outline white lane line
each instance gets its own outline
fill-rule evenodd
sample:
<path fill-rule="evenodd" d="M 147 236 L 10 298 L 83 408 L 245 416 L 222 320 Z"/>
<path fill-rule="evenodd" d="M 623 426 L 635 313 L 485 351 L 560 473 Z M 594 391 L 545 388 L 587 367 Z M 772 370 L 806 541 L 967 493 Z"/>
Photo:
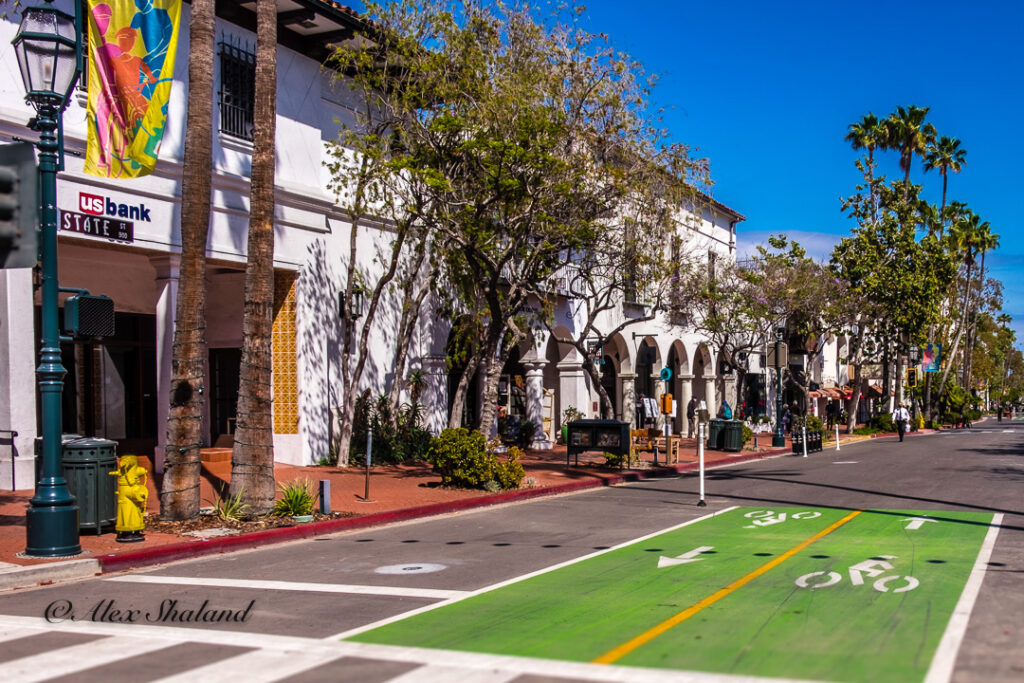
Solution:
<path fill-rule="evenodd" d="M 1003 513 L 996 513 L 984 540 L 969 578 L 938 646 L 924 683 L 944 683 L 951 678 L 958 652 L 964 638 L 973 607 L 979 593 L 1003 518 Z"/>
<path fill-rule="evenodd" d="M 387 586 L 332 584 L 309 582 L 297 582 L 262 580 L 232 579 L 197 577 L 184 577 L 145 575 L 125 575 L 108 578 L 104 580 L 136 583 L 235 588 L 258 590 L 268 590 L 337 593 L 432 599 L 444 600 L 461 598 L 470 595 L 469 591 Z"/>
<path fill-rule="evenodd" d="M 858 461 L 835 461 L 831 464 L 839 465 L 846 464 L 857 464 L 860 462 Z"/>
<path fill-rule="evenodd" d="M 459 667 L 438 665 L 430 665 L 415 669 L 393 678 L 389 679 L 388 683 L 449 683 L 454 680 L 463 683 L 505 683 L 519 677 L 520 673 L 516 671 L 476 670 L 471 670 Z"/>
<path fill-rule="evenodd" d="M 168 647 L 171 643 L 164 639 L 139 637 L 127 639 L 113 637 L 58 649 L 6 662 L 2 665 L 4 680 L 26 683 L 60 677 L 86 669 L 104 665 L 127 658 L 140 656 L 152 651 Z"/>
<path fill-rule="evenodd" d="M 267 683 L 302 673 L 308 670 L 342 657 L 346 653 L 321 650 L 309 651 L 292 649 L 290 650 L 259 650 L 216 661 L 204 666 L 187 670 L 178 674 L 159 679 L 152 683 L 194 683 L 199 680 L 208 683 L 234 683 L 238 681 L 249 683 Z"/>
<path fill-rule="evenodd" d="M 362 626 L 327 637 L 323 640 L 339 640 L 395 622 L 400 621 L 415 615 L 452 604 L 471 597 L 485 593 L 582 562 L 644 541 L 728 512 L 739 506 L 730 506 L 719 511 L 690 520 L 686 522 L 633 539 L 608 548 L 591 553 L 469 592 L 462 596 L 453 598 L 402 613 Z"/>
<path fill-rule="evenodd" d="M 23 628 L 123 637 L 108 639 L 116 643 L 125 656 L 132 656 L 140 651 L 134 645 L 140 642 L 159 641 L 166 645 L 194 642 L 271 650 L 280 652 L 323 653 L 327 660 L 339 657 L 355 657 L 429 666 L 443 660 L 448 665 L 470 670 L 497 670 L 548 678 L 559 677 L 596 681 L 619 681 L 633 683 L 751 683 L 757 681 L 768 683 L 782 683 L 782 679 L 640 668 L 464 652 L 314 639 L 247 632 L 137 624 L 118 624 L 86 621 L 49 624 L 41 617 L 24 617 L 0 615 L 0 631 Z M 96 665 L 84 656 L 78 663 L 81 670 Z M 8 670 L 3 668 L 4 680 L 20 680 L 8 676 Z M 96 647 L 97 640 L 77 647 Z M 217 663 L 224 667 L 225 659 Z"/>

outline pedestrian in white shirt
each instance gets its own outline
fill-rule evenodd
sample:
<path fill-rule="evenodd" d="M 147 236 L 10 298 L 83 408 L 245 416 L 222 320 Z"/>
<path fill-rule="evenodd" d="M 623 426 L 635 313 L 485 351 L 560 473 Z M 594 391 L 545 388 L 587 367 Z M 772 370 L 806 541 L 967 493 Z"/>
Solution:
<path fill-rule="evenodd" d="M 902 403 L 899 403 L 897 407 L 892 414 L 892 421 L 896 424 L 900 442 L 903 441 L 907 423 L 909 421 L 910 417 L 909 413 Z"/>

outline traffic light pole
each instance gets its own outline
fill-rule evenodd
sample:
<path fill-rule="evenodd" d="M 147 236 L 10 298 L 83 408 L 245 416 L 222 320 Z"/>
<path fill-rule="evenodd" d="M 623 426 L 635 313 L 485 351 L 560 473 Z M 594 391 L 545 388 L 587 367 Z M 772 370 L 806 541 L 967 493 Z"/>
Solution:
<path fill-rule="evenodd" d="M 55 106 L 39 107 L 36 129 L 39 133 L 40 228 L 42 321 L 42 346 L 37 374 L 41 405 L 42 435 L 42 454 L 41 473 L 26 515 L 27 546 L 24 554 L 39 557 L 57 557 L 79 554 L 81 550 L 78 533 L 79 509 L 62 475 L 61 463 L 62 431 L 61 398 L 66 370 L 62 364 L 58 317 L 58 296 L 56 178 L 58 166 L 59 144 L 55 133 L 61 113 Z"/>

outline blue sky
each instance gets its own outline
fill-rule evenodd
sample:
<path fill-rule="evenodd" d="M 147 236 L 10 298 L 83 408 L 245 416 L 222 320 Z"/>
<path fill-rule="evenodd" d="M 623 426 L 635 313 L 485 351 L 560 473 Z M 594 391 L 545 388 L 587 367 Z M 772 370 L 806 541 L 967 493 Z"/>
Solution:
<path fill-rule="evenodd" d="M 950 174 L 948 199 L 965 202 L 1000 235 L 1001 247 L 985 261 L 1005 286 L 1003 310 L 1013 316 L 1019 346 L 1024 346 L 1024 241 L 1017 225 L 1024 211 L 1024 139 L 1019 132 L 1024 96 L 1023 2 L 929 0 L 918 4 L 864 0 L 857 2 L 765 2 L 761 0 L 638 2 L 590 0 L 582 23 L 590 31 L 607 33 L 614 43 L 662 77 L 654 101 L 668 109 L 665 122 L 678 140 L 699 148 L 698 155 L 710 158 L 715 198 L 748 217 L 739 227 L 741 247 L 762 241 L 769 233 L 787 233 L 821 258 L 853 226 L 840 210 L 839 197 L 852 193 L 860 175 L 853 165 L 857 155 L 844 140 L 848 125 L 870 112 L 884 118 L 899 105 L 930 107 L 928 119 L 941 134 L 959 138 L 967 154 L 967 165 L 959 175 Z M 925 195 L 938 203 L 941 197 L 941 178 L 936 171 L 925 175 L 915 160 L 911 180 L 925 185 Z M 895 152 L 881 158 L 880 169 L 891 176 L 898 174 Z"/>

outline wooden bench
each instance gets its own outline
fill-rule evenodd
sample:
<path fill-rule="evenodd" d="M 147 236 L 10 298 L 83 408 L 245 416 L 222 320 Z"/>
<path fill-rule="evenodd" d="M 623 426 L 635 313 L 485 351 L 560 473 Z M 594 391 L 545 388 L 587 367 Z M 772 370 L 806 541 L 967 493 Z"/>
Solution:
<path fill-rule="evenodd" d="M 630 440 L 629 461 L 627 466 L 632 466 L 633 461 L 639 459 L 639 452 L 652 452 L 656 449 L 665 455 L 664 462 L 678 463 L 678 455 L 679 435 L 670 435 L 666 446 L 666 438 L 660 430 L 652 429 L 630 429 Z"/>

